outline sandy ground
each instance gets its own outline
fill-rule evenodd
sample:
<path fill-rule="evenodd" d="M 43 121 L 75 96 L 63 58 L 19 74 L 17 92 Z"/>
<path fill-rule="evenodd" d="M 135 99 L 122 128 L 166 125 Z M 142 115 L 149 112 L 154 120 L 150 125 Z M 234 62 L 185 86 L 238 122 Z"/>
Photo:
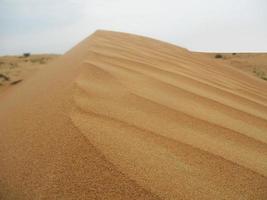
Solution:
<path fill-rule="evenodd" d="M 24 56 L 1 56 L 0 59 L 0 92 L 2 92 L 12 87 L 9 86 L 11 86 L 20 83 L 29 77 L 33 76 L 35 72 L 36 72 L 44 67 L 56 58 L 58 57 L 58 55 L 48 54 L 43 54 L 41 55 L 31 55 L 26 57 Z"/>
<path fill-rule="evenodd" d="M 267 53 L 201 53 L 199 54 L 205 55 L 210 58 L 215 59 L 220 62 L 223 62 L 243 71 L 247 73 L 255 76 L 259 78 L 267 81 Z M 216 58 L 216 56 L 220 55 L 223 57 L 219 58 Z"/>
<path fill-rule="evenodd" d="M 162 42 L 134 35 L 105 31 L 98 31 L 68 52 L 37 72 L 31 77 L 9 90 L 8 94 L 0 97 L 0 199 L 213 199 L 267 199 L 267 82 L 206 55 L 198 55 L 181 48 Z"/>

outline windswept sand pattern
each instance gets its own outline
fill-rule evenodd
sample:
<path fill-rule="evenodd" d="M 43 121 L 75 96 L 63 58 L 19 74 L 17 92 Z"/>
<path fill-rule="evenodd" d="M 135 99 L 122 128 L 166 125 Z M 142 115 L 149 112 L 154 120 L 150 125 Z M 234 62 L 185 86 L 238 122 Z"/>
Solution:
<path fill-rule="evenodd" d="M 212 199 L 240 199 L 263 200 L 267 199 L 267 82 L 242 72 L 228 65 L 209 58 L 163 42 L 135 35 L 106 31 L 98 31 L 83 41 L 56 61 L 48 65 L 33 77 L 12 88 L 0 97 L 0 199 L 151 199 Z"/>
<path fill-rule="evenodd" d="M 72 119 L 77 128 L 121 171 L 142 186 L 164 199 L 264 199 L 267 195 L 267 108 L 266 83 L 242 73 L 228 66 L 224 66 L 194 55 L 187 51 L 161 42 L 141 37 L 126 34 L 101 32 L 94 36 L 88 46 L 88 58 L 84 60 L 82 72 L 76 81 L 76 86 L 74 99 L 76 107 L 72 113 Z"/>

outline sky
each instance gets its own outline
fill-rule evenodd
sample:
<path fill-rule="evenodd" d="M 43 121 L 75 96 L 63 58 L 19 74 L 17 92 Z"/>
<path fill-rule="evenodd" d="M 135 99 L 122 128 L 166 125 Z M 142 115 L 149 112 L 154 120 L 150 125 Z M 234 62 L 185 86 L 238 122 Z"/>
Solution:
<path fill-rule="evenodd" d="M 17 0 L 0 0 L 0 55 L 21 54 L 26 52 L 37 53 L 58 53 L 62 54 L 71 48 L 98 29 L 102 29 L 132 33 L 146 36 L 166 41 L 193 51 L 218 52 L 267 52 L 267 0 Z"/>

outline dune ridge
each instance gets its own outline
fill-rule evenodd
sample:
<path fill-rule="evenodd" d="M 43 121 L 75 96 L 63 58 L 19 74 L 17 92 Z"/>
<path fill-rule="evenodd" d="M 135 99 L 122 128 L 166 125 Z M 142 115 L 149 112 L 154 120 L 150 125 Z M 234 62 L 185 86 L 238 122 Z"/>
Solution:
<path fill-rule="evenodd" d="M 20 85 L 20 93 L 14 92 L 0 100 L 3 104 L 0 107 L 4 114 L 0 114 L 0 122 L 6 126 L 1 126 L 0 157 L 7 162 L 0 175 L 1 184 L 10 188 L 1 192 L 8 197 L 10 190 L 18 193 L 25 192 L 27 197 L 42 194 L 42 197 L 53 198 L 58 194 L 68 199 L 195 199 L 267 199 L 267 83 L 227 65 L 164 42 L 130 34 L 106 31 L 97 31 L 29 81 Z M 22 181 L 29 183 L 20 190 L 13 189 Z M 29 173 L 28 163 L 34 163 L 36 168 L 32 169 L 35 174 Z M 14 111 L 8 113 L 7 108 L 16 104 Z M 31 96 L 35 98 L 34 106 L 28 101 Z M 19 102 L 10 102 L 13 96 L 19 98 Z M 32 174 L 24 179 L 18 178 L 25 174 Z M 11 119 L 17 121 L 16 125 L 7 121 Z M 31 152 L 26 157 L 25 149 Z M 17 150 L 7 151 L 15 146 Z M 40 125 L 31 127 L 34 122 Z M 18 133 L 22 139 L 17 141 Z M 55 157 L 46 157 L 55 153 Z M 40 182 L 36 177 L 43 177 Z M 35 147 L 28 146 L 29 142 Z M 20 119 L 31 120 L 25 122 Z M 16 165 L 15 169 L 9 168 Z M 44 157 L 47 162 L 43 162 Z"/>

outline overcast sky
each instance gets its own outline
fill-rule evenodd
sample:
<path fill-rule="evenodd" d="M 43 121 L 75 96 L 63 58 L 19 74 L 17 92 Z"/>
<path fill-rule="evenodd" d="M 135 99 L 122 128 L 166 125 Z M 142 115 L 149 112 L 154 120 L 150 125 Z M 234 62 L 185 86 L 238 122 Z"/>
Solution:
<path fill-rule="evenodd" d="M 98 29 L 104 29 L 134 33 L 148 36 L 173 43 L 191 50 L 200 51 L 234 52 L 245 51 L 267 51 L 267 0 L 0 0 L 0 55 L 13 54 L 20 54 L 24 52 L 39 53 L 63 53 L 68 50 L 80 41 Z"/>

